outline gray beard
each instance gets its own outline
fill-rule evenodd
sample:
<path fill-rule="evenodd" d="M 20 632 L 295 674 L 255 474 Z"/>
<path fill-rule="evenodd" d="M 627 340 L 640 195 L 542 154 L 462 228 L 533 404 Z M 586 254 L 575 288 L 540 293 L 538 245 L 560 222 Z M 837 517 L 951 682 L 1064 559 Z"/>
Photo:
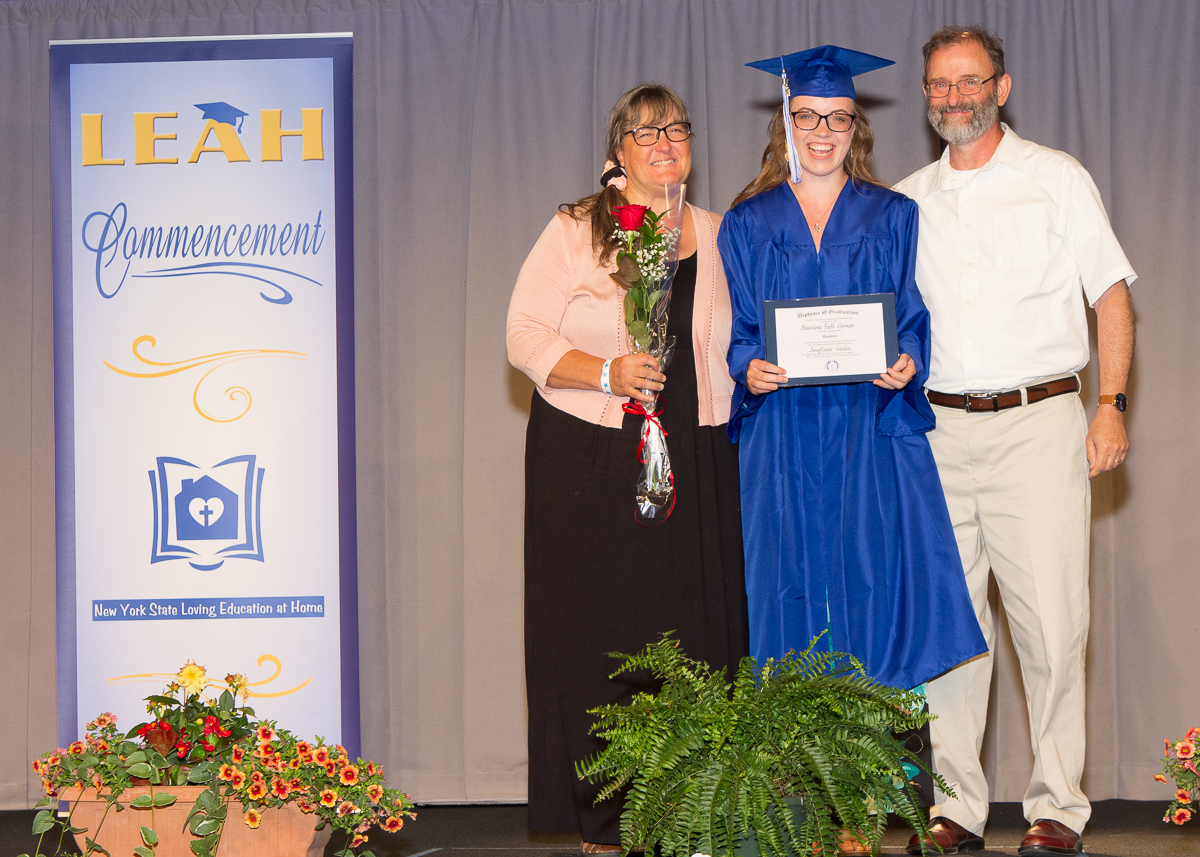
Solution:
<path fill-rule="evenodd" d="M 952 145 L 965 145 L 977 140 L 996 122 L 999 112 L 998 100 L 993 86 L 991 94 L 971 106 L 972 114 L 965 122 L 945 120 L 944 112 L 951 109 L 948 104 L 935 105 L 930 104 L 927 109 L 927 118 L 931 125 L 941 138 Z M 960 102 L 954 109 L 962 109 L 964 103 Z"/>

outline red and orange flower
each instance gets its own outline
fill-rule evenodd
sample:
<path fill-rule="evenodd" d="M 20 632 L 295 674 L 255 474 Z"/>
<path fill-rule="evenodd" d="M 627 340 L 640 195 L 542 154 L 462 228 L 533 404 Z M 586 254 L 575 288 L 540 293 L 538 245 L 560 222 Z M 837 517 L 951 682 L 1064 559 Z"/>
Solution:
<path fill-rule="evenodd" d="M 353 757 L 341 744 L 324 745 L 321 740 L 303 741 L 270 721 L 256 721 L 250 709 L 240 708 L 220 689 L 221 699 L 205 697 L 205 689 L 222 683 L 208 681 L 203 668 L 189 661 L 169 685 L 163 696 L 147 698 L 148 722 L 137 726 L 126 738 L 126 730 L 117 731 L 115 715 L 106 711 L 90 723 L 84 739 L 47 753 L 31 764 L 45 794 L 57 799 L 65 787 L 107 789 L 128 784 L 129 746 L 138 745 L 151 769 L 159 772 L 163 782 L 178 782 L 183 766 L 203 764 L 212 771 L 212 783 L 223 801 L 241 800 L 244 823 L 251 828 L 259 828 L 267 808 L 293 803 L 322 827 L 328 823 L 347 833 L 354 849 L 366 843 L 372 826 L 395 832 L 403 827 L 405 819 L 414 816 L 411 800 L 384 784 L 380 765 Z M 103 764 L 78 765 L 80 760 L 91 762 L 92 754 L 103 758 Z M 119 781 L 109 775 L 116 770 L 122 776 Z M 236 692 L 229 676 L 225 685 Z M 119 769 L 110 761 L 119 757 Z"/>
<path fill-rule="evenodd" d="M 1200 741 L 1200 727 L 1193 727 L 1187 731 L 1183 740 L 1173 742 L 1169 739 L 1165 739 L 1165 758 L 1162 764 L 1162 774 L 1154 777 L 1158 781 L 1171 783 L 1174 787 L 1174 801 L 1169 805 L 1163 818 L 1164 822 L 1173 822 L 1177 825 L 1181 825 L 1192 819 L 1194 812 L 1192 806 L 1195 796 L 1200 794 L 1200 772 L 1197 768 L 1197 745 Z"/>

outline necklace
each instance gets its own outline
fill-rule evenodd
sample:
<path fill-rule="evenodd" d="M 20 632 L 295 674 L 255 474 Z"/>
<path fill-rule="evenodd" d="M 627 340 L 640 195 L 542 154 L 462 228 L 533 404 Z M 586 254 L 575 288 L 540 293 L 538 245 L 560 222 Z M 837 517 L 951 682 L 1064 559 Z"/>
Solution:
<path fill-rule="evenodd" d="M 804 209 L 806 216 L 810 216 L 814 228 L 819 234 L 823 229 L 821 221 L 826 219 L 837 200 L 837 195 L 834 198 L 821 214 L 815 217 L 809 215 L 807 208 L 802 204 L 802 209 Z"/>
<path fill-rule="evenodd" d="M 822 221 L 826 221 L 827 226 L 827 218 L 840 195 L 841 191 L 845 184 L 847 178 L 843 175 L 836 191 L 833 195 L 833 198 L 821 214 L 815 217 L 810 215 L 808 208 L 800 198 L 796 185 L 792 185 L 792 190 L 796 197 L 797 201 L 807 218 L 812 221 L 812 226 L 817 235 L 821 233 L 823 228 Z"/>

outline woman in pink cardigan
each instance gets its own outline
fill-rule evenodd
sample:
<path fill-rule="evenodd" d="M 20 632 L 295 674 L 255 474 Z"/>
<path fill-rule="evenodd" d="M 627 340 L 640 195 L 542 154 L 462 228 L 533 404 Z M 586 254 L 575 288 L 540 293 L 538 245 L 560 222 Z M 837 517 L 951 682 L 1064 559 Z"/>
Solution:
<path fill-rule="evenodd" d="M 526 442 L 525 607 L 526 672 L 529 715 L 529 823 L 532 830 L 579 833 L 586 852 L 618 849 L 620 801 L 592 806 L 597 788 L 575 778 L 573 764 L 604 746 L 588 734 L 591 707 L 626 701 L 641 685 L 606 678 L 616 665 L 605 653 L 635 651 L 672 629 L 686 651 L 716 667 L 735 667 L 748 650 L 736 450 L 724 431 L 734 386 L 725 361 L 732 316 L 725 278 L 715 242 L 720 216 L 687 206 L 669 322 L 677 349 L 665 375 L 653 356 L 629 353 L 620 289 L 608 275 L 616 270 L 613 207 L 627 203 L 649 205 L 665 183 L 685 183 L 692 164 L 687 106 L 666 86 L 643 84 L 624 94 L 609 115 L 607 142 L 611 168 L 603 191 L 561 206 L 535 245 L 517 277 L 507 319 L 508 359 L 535 382 Z M 675 507 L 667 521 L 649 530 L 637 525 L 634 514 L 641 418 L 624 414 L 621 406 L 631 399 L 650 403 L 642 388 L 659 392 L 675 481 Z"/>

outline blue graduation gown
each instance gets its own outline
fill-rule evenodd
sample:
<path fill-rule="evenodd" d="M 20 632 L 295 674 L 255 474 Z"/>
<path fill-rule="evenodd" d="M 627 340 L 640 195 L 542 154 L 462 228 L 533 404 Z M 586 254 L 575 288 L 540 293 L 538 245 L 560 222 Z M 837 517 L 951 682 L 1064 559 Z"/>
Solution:
<path fill-rule="evenodd" d="M 889 189 L 847 181 L 827 221 L 819 254 L 799 205 L 787 183 L 741 203 L 725 216 L 718 241 L 731 292 L 733 324 L 728 360 L 737 382 L 728 430 L 739 449 L 751 654 L 761 660 L 805 648 L 822 630 L 830 632 L 822 644 L 856 655 L 874 678 L 889 685 L 912 688 L 987 649 L 971 604 L 936 467 L 925 433 L 934 427 L 934 415 L 921 390 L 928 373 L 930 322 L 914 280 L 918 223 L 917 205 Z M 763 300 L 894 292 L 900 350 L 916 361 L 918 373 L 902 392 L 888 391 L 869 383 L 785 388 L 758 398 L 743 385 L 750 360 L 763 357 Z"/>

